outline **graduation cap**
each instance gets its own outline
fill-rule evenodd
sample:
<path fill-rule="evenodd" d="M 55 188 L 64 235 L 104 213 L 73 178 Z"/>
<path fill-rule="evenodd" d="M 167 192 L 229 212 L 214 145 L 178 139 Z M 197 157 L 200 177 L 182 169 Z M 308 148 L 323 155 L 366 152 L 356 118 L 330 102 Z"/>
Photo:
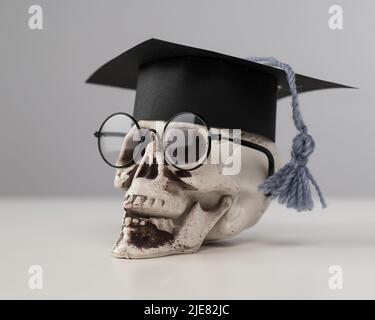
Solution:
<path fill-rule="evenodd" d="M 139 44 L 106 63 L 91 75 L 86 82 L 136 90 L 134 118 L 145 120 L 167 120 L 177 113 L 189 111 L 201 115 L 212 127 L 240 129 L 264 136 L 274 141 L 276 125 L 276 100 L 292 94 L 293 120 L 299 133 L 293 141 L 292 158 L 290 162 L 270 177 L 260 186 L 260 190 L 274 197 L 279 197 L 279 201 L 298 210 L 311 210 L 313 206 L 309 185 L 310 181 L 317 189 L 323 208 L 325 201 L 318 186 L 306 166 L 307 159 L 314 149 L 314 141 L 308 133 L 299 108 L 297 93 L 332 88 L 351 88 L 344 85 L 295 74 L 290 66 L 273 58 L 261 58 L 243 59 L 211 51 L 154 39 L 150 39 Z"/>

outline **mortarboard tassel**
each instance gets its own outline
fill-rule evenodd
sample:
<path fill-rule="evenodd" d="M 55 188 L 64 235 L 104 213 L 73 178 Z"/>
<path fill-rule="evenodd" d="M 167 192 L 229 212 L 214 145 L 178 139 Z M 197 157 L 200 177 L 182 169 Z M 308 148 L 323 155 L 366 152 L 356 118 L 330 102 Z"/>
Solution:
<path fill-rule="evenodd" d="M 303 120 L 299 104 L 294 71 L 290 66 L 271 57 L 250 57 L 249 61 L 264 63 L 284 70 L 286 74 L 292 98 L 292 106 L 293 120 L 296 128 L 299 132 L 293 140 L 293 143 L 290 162 L 285 165 L 259 186 L 259 190 L 269 195 L 273 198 L 279 197 L 279 203 L 286 204 L 288 208 L 292 208 L 298 211 L 305 211 L 313 209 L 313 202 L 309 183 L 311 182 L 318 194 L 322 207 L 326 208 L 326 203 L 320 188 L 307 167 L 308 158 L 313 152 L 315 147 L 315 143 L 311 135 L 308 134 L 307 128 Z"/>

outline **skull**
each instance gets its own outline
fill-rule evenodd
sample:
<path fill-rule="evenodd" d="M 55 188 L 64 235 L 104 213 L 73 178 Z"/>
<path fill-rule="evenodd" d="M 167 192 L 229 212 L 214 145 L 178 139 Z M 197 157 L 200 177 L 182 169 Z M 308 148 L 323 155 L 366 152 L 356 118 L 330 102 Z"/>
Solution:
<path fill-rule="evenodd" d="M 258 185 L 266 179 L 267 175 L 268 162 L 264 155 L 256 150 L 240 146 L 233 148 L 233 152 L 222 158 L 218 164 L 206 163 L 192 171 L 184 171 L 167 164 L 162 157 L 155 137 L 146 147 L 140 161 L 126 168 L 117 169 L 114 183 L 115 187 L 125 190 L 125 195 L 123 204 L 124 214 L 120 237 L 114 246 L 112 254 L 118 258 L 150 258 L 176 254 L 197 252 L 204 241 L 217 240 L 231 237 L 252 226 L 259 220 L 269 204 L 269 199 L 257 190 Z M 241 138 L 266 147 L 274 156 L 276 167 L 280 167 L 280 160 L 274 143 L 265 137 L 246 132 L 242 132 Z M 240 173 L 233 175 L 223 175 L 223 168 L 235 157 L 240 157 L 241 161 Z M 140 127 L 154 130 L 157 134 L 161 135 L 160 128 L 164 128 L 164 121 L 139 121 Z M 213 144 L 213 150 L 230 142 L 218 141 Z M 125 147 L 119 157 L 128 157 Z M 215 132 L 221 132 L 216 128 L 210 128 Z M 126 145 L 126 138 L 123 145 Z"/>

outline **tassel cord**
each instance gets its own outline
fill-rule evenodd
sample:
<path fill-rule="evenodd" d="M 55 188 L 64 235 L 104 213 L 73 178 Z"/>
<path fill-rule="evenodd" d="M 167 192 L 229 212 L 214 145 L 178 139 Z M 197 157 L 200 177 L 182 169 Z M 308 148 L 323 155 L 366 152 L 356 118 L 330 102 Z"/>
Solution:
<path fill-rule="evenodd" d="M 319 186 L 307 167 L 308 158 L 313 152 L 315 147 L 315 143 L 311 135 L 308 134 L 308 130 L 303 119 L 299 104 L 298 93 L 295 78 L 295 74 L 291 66 L 276 59 L 271 57 L 255 57 L 247 59 L 254 62 L 264 63 L 284 70 L 290 90 L 292 99 L 292 116 L 295 127 L 299 132 L 293 140 L 293 143 L 290 162 L 285 165 L 273 175 L 268 178 L 263 184 L 259 186 L 259 189 L 272 197 L 278 197 L 280 203 L 286 203 L 287 207 L 293 208 L 299 211 L 312 210 L 313 206 L 309 182 L 314 186 L 319 197 L 322 207 L 325 208 L 326 204 L 323 194 Z"/>

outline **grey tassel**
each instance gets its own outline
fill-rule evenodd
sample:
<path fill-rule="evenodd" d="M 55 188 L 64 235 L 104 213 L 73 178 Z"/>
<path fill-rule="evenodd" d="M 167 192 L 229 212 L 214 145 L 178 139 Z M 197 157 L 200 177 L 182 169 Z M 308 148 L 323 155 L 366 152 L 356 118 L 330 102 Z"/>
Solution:
<path fill-rule="evenodd" d="M 315 188 L 319 196 L 322 207 L 326 208 L 326 203 L 320 188 L 307 167 L 308 158 L 313 152 L 315 147 L 315 143 L 311 135 L 308 134 L 307 128 L 303 120 L 299 105 L 298 96 L 295 79 L 295 74 L 292 68 L 287 64 L 283 63 L 272 57 L 253 57 L 247 59 L 251 61 L 263 63 L 285 70 L 292 97 L 292 102 L 293 120 L 296 128 L 299 132 L 293 140 L 293 143 L 290 162 L 285 165 L 259 186 L 259 190 L 269 195 L 273 198 L 279 197 L 279 203 L 286 204 L 288 208 L 292 208 L 298 211 L 313 210 L 313 202 L 310 187 L 310 182 Z"/>

